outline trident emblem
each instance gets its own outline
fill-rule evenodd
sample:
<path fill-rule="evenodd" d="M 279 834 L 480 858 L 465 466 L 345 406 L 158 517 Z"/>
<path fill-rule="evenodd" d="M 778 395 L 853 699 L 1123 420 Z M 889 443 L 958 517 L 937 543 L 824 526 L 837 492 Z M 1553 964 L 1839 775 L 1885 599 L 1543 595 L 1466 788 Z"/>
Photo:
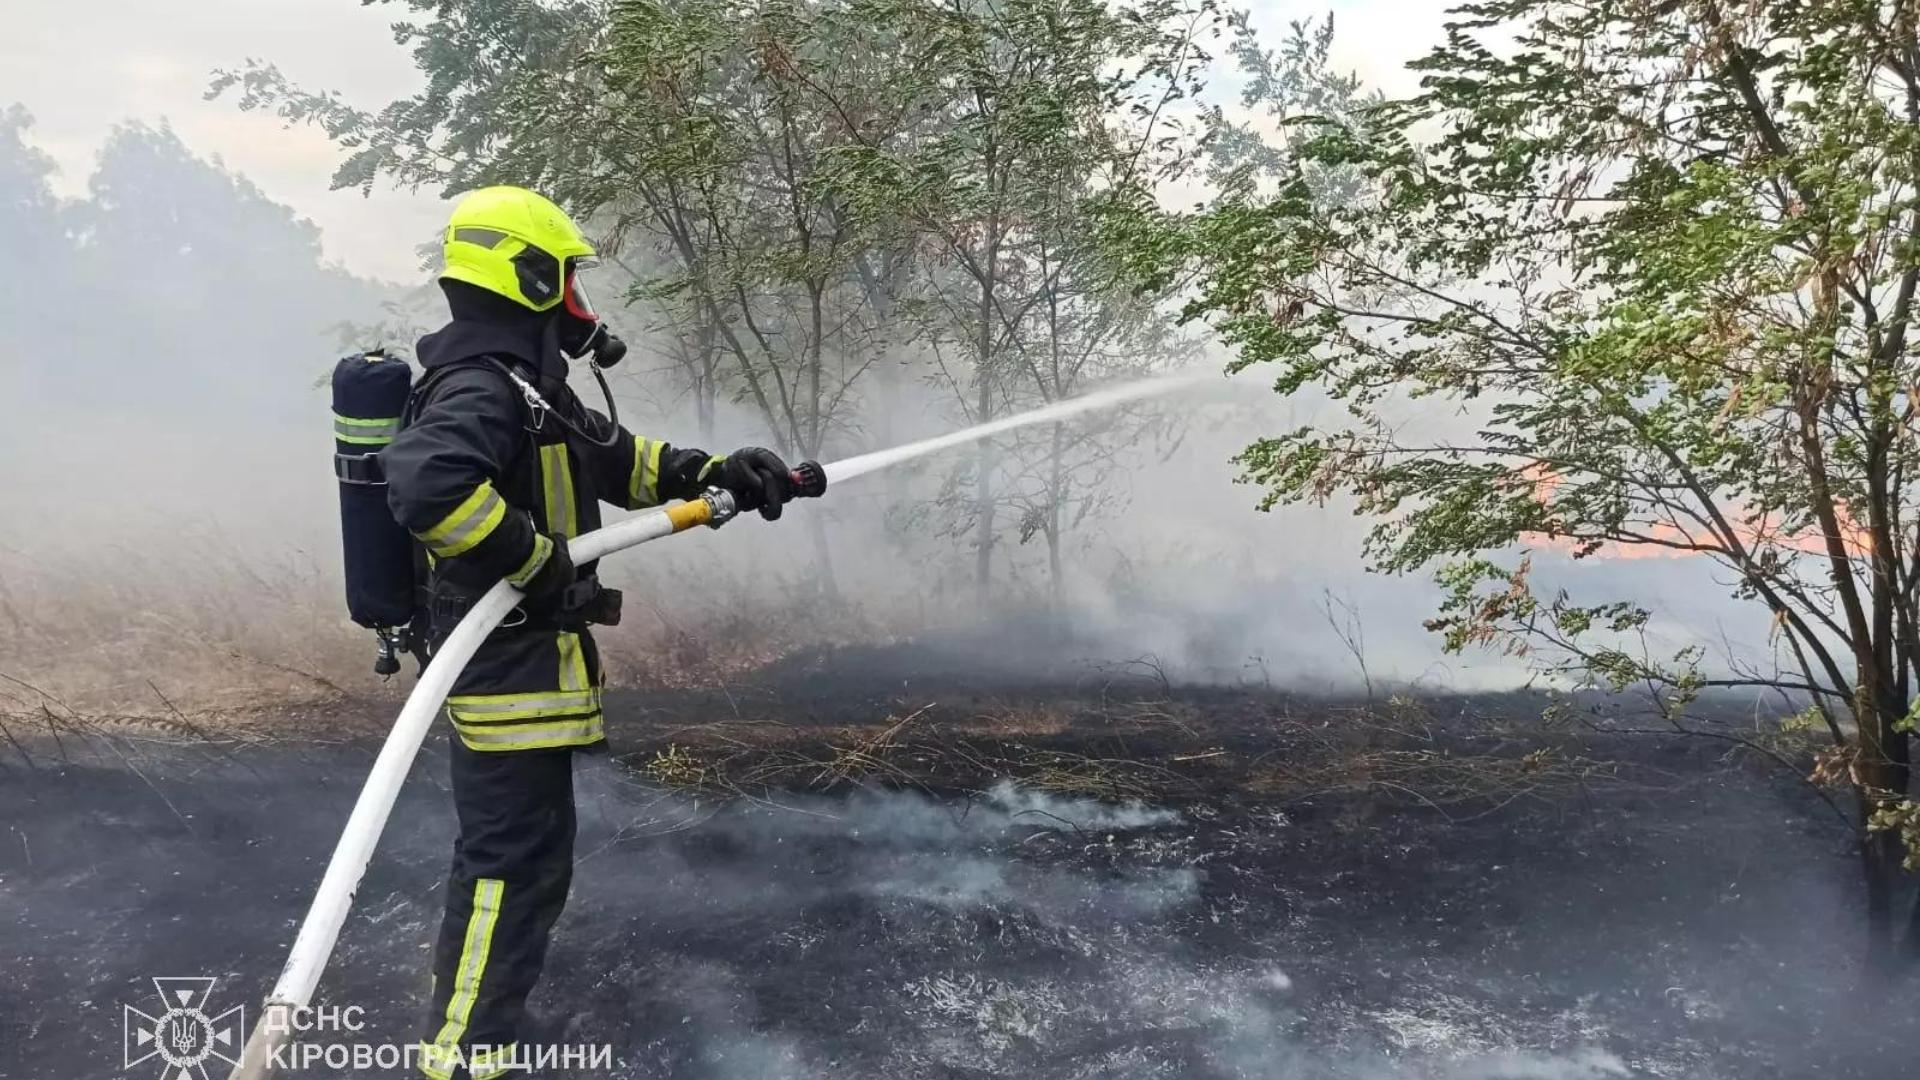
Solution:
<path fill-rule="evenodd" d="M 159 1080 L 210 1080 L 206 1067 L 210 1059 L 236 1065 L 245 1027 L 244 1008 L 238 1005 L 213 1017 L 208 1014 L 208 1002 L 216 979 L 209 977 L 152 979 L 163 1010 L 155 1016 L 123 1004 L 124 1069 L 129 1070 L 158 1056 L 160 1060 Z"/>

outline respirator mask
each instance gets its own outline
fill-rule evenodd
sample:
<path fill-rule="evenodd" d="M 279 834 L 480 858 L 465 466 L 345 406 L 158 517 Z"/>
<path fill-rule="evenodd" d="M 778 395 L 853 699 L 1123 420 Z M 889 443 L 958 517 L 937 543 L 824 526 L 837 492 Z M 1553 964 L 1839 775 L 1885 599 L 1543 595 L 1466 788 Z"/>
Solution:
<path fill-rule="evenodd" d="M 571 360 L 586 359 L 605 400 L 606 417 L 595 417 L 582 406 L 578 417 L 569 417 L 563 409 L 551 414 L 572 433 L 598 446 L 611 447 L 620 440 L 617 406 L 602 370 L 618 364 L 627 352 L 627 345 L 606 327 L 583 282 L 581 271 L 597 265 L 591 259 L 573 259 L 567 263 L 563 278 L 563 303 L 555 312 L 551 329 L 564 356 Z"/>
<path fill-rule="evenodd" d="M 596 369 L 614 366 L 626 355 L 627 345 L 606 327 L 586 288 L 581 271 L 589 269 L 598 264 L 589 259 L 569 260 L 564 279 L 563 304 L 558 316 L 559 344 L 563 351 L 572 359 L 590 357 Z"/>

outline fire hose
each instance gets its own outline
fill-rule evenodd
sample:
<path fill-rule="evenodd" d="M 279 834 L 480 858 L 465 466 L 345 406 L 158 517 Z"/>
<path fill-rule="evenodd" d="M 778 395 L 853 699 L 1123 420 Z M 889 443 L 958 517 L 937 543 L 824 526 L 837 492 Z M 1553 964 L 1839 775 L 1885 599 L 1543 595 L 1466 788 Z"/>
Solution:
<path fill-rule="evenodd" d="M 229 1080 L 262 1080 L 272 1074 L 277 1051 L 292 1037 L 300 1012 L 308 1006 L 401 788 L 434 719 L 453 684 L 483 642 L 519 603 L 523 593 L 502 579 L 477 602 L 434 653 L 390 731 L 362 789 L 280 975 Z M 569 551 L 577 562 L 585 563 L 631 547 L 703 525 L 717 529 L 739 513 L 733 495 L 716 488 L 691 501 L 643 512 L 569 541 Z M 816 498 L 825 492 L 826 473 L 817 462 L 803 462 L 791 475 L 796 495 Z"/>

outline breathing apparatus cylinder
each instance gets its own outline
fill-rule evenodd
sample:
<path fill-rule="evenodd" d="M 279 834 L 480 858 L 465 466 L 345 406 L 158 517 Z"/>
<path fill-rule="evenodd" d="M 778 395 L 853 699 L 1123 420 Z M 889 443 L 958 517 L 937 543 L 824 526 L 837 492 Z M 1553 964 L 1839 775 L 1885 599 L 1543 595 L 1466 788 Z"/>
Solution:
<path fill-rule="evenodd" d="M 339 487 L 346 599 L 352 621 L 381 633 L 381 649 L 375 670 L 385 675 L 399 669 L 393 651 L 407 648 L 402 632 L 413 619 L 415 601 L 413 540 L 388 509 L 386 480 L 378 455 L 400 430 L 412 385 L 412 372 L 406 362 L 377 350 L 339 360 L 332 377 L 335 442 L 335 469 Z"/>

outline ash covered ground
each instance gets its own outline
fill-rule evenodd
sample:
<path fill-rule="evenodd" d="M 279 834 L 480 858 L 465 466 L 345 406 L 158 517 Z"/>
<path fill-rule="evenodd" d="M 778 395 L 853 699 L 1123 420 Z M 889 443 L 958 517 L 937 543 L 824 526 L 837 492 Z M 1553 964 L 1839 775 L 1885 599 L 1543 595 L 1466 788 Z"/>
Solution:
<path fill-rule="evenodd" d="M 789 1078 L 1489 1078 L 1893 1076 L 1910 1067 L 1920 1016 L 1908 1009 L 1868 1030 L 1847 1018 L 1859 990 L 1856 882 L 1844 831 L 1791 775 L 1725 759 L 1718 744 L 1542 724 L 1540 700 L 1526 696 L 1358 702 L 1303 699 L 1264 689 L 1179 689 L 1139 666 L 992 679 L 923 650 L 896 647 L 796 659 L 722 690 L 615 694 L 615 753 L 580 760 L 580 870 L 534 1007 L 539 1038 L 615 1047 L 613 1077 L 754 1080 Z M 0 748 L 0 956 L 0 1075 L 16 1080 L 110 1077 L 121 1073 L 121 1004 L 145 1004 L 153 976 L 218 975 L 215 1005 L 255 1004 L 271 985 L 391 710 L 364 703 L 246 726 L 8 723 L 15 742 Z M 321 987 L 322 1004 L 361 1006 L 370 1024 L 356 1042 L 414 1038 L 452 831 L 442 732 L 436 732 L 409 782 Z"/>

